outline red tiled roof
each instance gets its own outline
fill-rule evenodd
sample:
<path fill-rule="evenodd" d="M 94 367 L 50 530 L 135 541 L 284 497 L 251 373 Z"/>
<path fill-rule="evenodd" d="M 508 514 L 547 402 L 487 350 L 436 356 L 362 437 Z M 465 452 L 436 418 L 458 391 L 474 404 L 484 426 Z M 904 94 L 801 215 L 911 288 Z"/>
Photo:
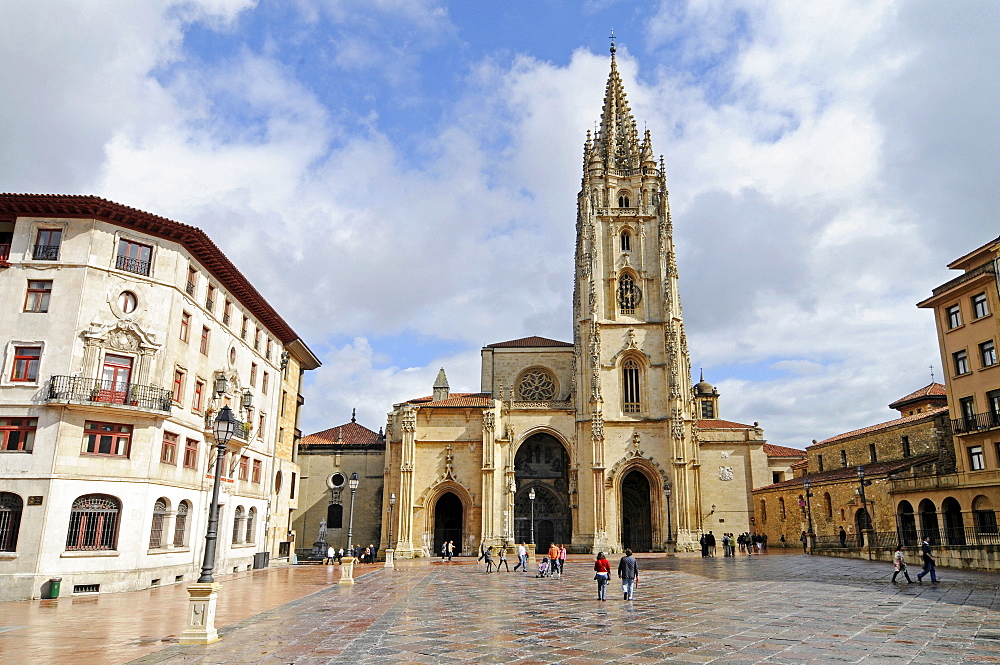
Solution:
<path fill-rule="evenodd" d="M 373 444 L 378 442 L 378 434 L 371 430 L 355 422 L 351 422 L 346 424 L 328 429 L 306 436 L 301 440 L 300 445 L 305 446 L 323 444 L 340 444 L 350 446 L 361 446 Z"/>
<path fill-rule="evenodd" d="M 790 479 L 753 489 L 755 490 L 783 488 L 803 485 L 804 479 L 808 478 L 814 487 L 821 483 L 849 480 L 858 481 L 856 465 Z M 887 475 L 937 459 L 937 455 L 932 454 L 918 457 L 874 463 L 863 466 L 867 478 Z"/>
<path fill-rule="evenodd" d="M 763 450 L 768 457 L 793 457 L 806 458 L 806 453 L 802 450 L 765 443 L 763 446 Z"/>
<path fill-rule="evenodd" d="M 794 463 L 790 465 L 791 469 L 797 469 L 804 468 L 808 466 L 808 459 L 804 459 Z"/>
<path fill-rule="evenodd" d="M 448 399 L 442 400 L 434 401 L 432 396 L 428 396 L 409 400 L 405 403 L 413 404 L 422 408 L 435 407 L 487 407 L 492 405 L 492 398 L 491 393 L 452 393 Z"/>
<path fill-rule="evenodd" d="M 840 441 L 861 435 L 890 428 L 895 426 L 908 424 L 933 417 L 947 411 L 947 407 L 942 407 L 924 412 L 873 425 L 837 435 L 811 445 L 810 447 L 820 446 L 834 442 Z"/>
<path fill-rule="evenodd" d="M 558 341 L 547 338 L 536 336 L 531 336 L 523 338 L 497 343 L 487 345 L 486 348 L 520 348 L 543 347 L 573 347 L 572 343 Z"/>
<path fill-rule="evenodd" d="M 720 419 L 703 419 L 696 421 L 696 424 L 699 429 L 753 429 L 754 425 L 748 425 Z"/>
<path fill-rule="evenodd" d="M 31 216 L 96 219 L 181 244 L 217 279 L 224 288 L 286 345 L 299 337 L 204 232 L 197 228 L 94 196 L 2 193 L 0 197 L 0 217 Z"/>
<path fill-rule="evenodd" d="M 931 398 L 947 398 L 946 388 L 943 384 L 932 382 L 932 383 L 897 400 L 889 404 L 889 408 L 896 409 L 910 402 Z"/>

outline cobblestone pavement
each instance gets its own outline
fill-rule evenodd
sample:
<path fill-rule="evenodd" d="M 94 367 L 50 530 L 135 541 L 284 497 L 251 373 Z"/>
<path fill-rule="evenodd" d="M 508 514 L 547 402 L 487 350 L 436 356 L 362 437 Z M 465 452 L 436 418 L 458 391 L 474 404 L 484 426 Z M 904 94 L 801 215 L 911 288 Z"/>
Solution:
<path fill-rule="evenodd" d="M 250 663 L 265 665 L 317 665 L 329 663 L 565 663 L 569 664 L 685 662 L 692 663 L 895 663 L 943 664 L 1000 662 L 1000 588 L 997 575 L 943 569 L 941 584 L 890 584 L 890 564 L 787 553 L 730 559 L 641 557 L 641 581 L 634 602 L 624 602 L 614 581 L 609 587 L 608 602 L 597 602 L 590 557 L 572 557 L 563 579 L 540 579 L 517 573 L 488 575 L 471 561 L 421 561 L 368 574 L 353 587 L 334 586 L 224 628 L 221 643 L 195 647 L 171 646 L 131 662 L 135 665 Z"/>

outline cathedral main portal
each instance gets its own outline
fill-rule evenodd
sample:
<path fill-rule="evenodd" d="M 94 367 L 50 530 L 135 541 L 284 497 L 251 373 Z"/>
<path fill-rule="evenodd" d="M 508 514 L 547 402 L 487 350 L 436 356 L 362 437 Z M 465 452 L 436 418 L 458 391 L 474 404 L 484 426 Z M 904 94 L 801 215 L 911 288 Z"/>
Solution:
<path fill-rule="evenodd" d="M 531 436 L 521 445 L 515 457 L 515 480 L 517 489 L 514 502 L 515 522 L 515 538 L 517 542 L 530 543 L 533 530 L 538 552 L 545 553 L 551 543 L 570 545 L 572 536 L 572 523 L 568 492 L 569 462 L 565 447 L 551 435 L 542 433 Z M 529 498 L 533 489 L 535 495 L 534 502 Z M 532 511 L 534 522 L 532 530 Z"/>
<path fill-rule="evenodd" d="M 650 485 L 645 475 L 635 469 L 626 475 L 623 480 L 621 489 L 622 501 L 622 528 L 621 533 L 622 547 L 631 549 L 635 552 L 647 552 L 652 550 L 652 525 L 651 516 Z"/>
<path fill-rule="evenodd" d="M 453 541 L 456 555 L 462 547 L 463 506 L 459 497 L 448 491 L 437 499 L 435 504 L 434 513 L 434 553 L 441 553 L 442 545 L 449 541 Z"/>

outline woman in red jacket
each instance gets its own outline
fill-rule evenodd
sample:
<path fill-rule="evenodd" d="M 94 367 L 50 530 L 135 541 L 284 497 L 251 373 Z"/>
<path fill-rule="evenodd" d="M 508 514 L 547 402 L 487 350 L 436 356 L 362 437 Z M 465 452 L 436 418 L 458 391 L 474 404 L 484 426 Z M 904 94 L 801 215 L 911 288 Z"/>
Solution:
<path fill-rule="evenodd" d="M 595 576 L 598 586 L 598 599 L 602 601 L 606 601 L 605 595 L 610 576 L 610 565 L 603 552 L 599 552 L 594 567 L 596 572 Z"/>

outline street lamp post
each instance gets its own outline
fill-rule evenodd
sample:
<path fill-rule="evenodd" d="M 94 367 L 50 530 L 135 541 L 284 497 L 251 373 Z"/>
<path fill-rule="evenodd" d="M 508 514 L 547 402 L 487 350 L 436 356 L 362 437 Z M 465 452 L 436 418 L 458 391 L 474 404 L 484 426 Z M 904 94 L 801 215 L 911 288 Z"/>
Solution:
<path fill-rule="evenodd" d="M 809 554 L 812 554 L 814 533 L 813 522 L 811 512 L 811 498 L 813 494 L 811 490 L 811 483 L 809 479 L 805 477 L 804 483 L 806 503 L 808 524 L 807 543 L 809 546 Z"/>
<path fill-rule="evenodd" d="M 348 482 L 351 492 L 351 499 L 348 538 L 348 543 L 349 547 L 353 548 L 353 517 L 355 497 L 356 491 L 359 485 L 359 478 L 357 472 L 352 472 L 351 476 Z"/>
<path fill-rule="evenodd" d="M 201 574 L 197 582 L 189 586 L 189 614 L 187 627 L 180 637 L 180 644 L 207 644 L 220 640 L 218 633 L 214 626 L 214 622 L 219 585 L 215 583 L 213 574 L 215 565 L 216 548 L 218 536 L 219 498 L 226 448 L 234 433 L 238 423 L 233 416 L 229 406 L 223 406 L 214 422 L 213 432 L 216 443 L 216 457 L 212 499 L 206 534 L 206 541 Z"/>
<path fill-rule="evenodd" d="M 531 510 L 530 533 L 530 539 L 532 547 L 533 553 L 535 549 L 534 522 L 534 501 L 536 497 L 535 488 L 530 488 L 528 495 L 529 497 Z"/>
<path fill-rule="evenodd" d="M 396 502 L 396 496 L 394 493 L 390 493 L 389 502 L 389 532 L 384 567 L 394 567 L 394 549 L 392 536 L 393 518 L 393 509 Z"/>
<path fill-rule="evenodd" d="M 665 481 L 664 488 L 667 506 L 667 556 L 674 556 L 675 542 L 674 542 L 672 526 L 671 501 L 672 489 L 670 481 Z"/>

